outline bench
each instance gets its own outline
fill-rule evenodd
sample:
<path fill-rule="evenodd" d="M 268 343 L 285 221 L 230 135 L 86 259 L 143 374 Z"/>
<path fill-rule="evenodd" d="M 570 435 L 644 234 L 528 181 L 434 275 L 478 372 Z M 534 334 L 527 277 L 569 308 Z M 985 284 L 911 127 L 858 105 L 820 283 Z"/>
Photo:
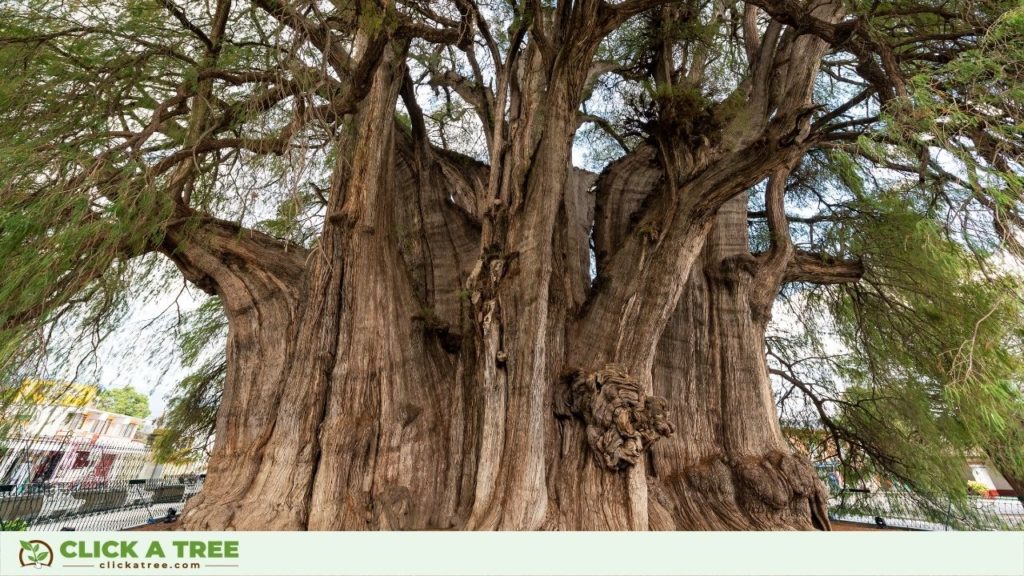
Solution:
<path fill-rule="evenodd" d="M 169 503 L 183 502 L 186 488 L 186 485 L 170 485 L 157 487 L 153 489 L 153 497 L 152 504 Z"/>
<path fill-rule="evenodd" d="M 44 496 L 41 494 L 34 494 L 30 495 L 6 496 L 0 496 L 0 519 L 5 520 L 23 519 L 30 520 L 37 518 L 42 510 L 44 502 Z"/>
<path fill-rule="evenodd" d="M 128 495 L 127 489 L 120 488 L 118 489 L 96 490 L 83 491 L 72 495 L 74 498 L 83 501 L 82 505 L 77 511 L 78 514 L 84 514 L 109 510 L 125 506 Z"/>

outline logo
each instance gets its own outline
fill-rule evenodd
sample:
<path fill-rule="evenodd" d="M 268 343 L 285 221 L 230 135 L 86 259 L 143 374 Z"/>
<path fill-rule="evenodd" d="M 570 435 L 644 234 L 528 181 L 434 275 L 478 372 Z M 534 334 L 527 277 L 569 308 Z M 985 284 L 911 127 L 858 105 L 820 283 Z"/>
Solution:
<path fill-rule="evenodd" d="M 19 561 L 22 567 L 33 565 L 38 569 L 44 566 L 50 567 L 53 562 L 53 550 L 46 542 L 39 540 L 23 541 L 20 541 L 21 547 L 19 554 Z"/>

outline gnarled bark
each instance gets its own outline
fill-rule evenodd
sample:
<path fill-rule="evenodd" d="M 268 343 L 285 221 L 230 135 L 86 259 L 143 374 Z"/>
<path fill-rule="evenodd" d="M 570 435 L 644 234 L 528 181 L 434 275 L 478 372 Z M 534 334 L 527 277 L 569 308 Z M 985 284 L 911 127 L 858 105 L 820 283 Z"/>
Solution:
<path fill-rule="evenodd" d="M 973 203 L 992 213 L 992 236 L 1014 245 L 1013 178 L 1007 178 L 1010 202 L 987 197 L 976 184 L 1013 168 L 997 120 L 1015 111 L 963 95 L 957 57 L 975 48 L 1000 54 L 1005 5 L 984 3 L 902 10 L 839 0 L 682 1 L 648 0 L 517 2 L 494 12 L 473 0 L 312 2 L 301 0 L 217 0 L 182 4 L 166 0 L 143 20 L 160 33 L 141 35 L 104 11 L 39 13 L 17 2 L 2 67 L 13 76 L 9 85 L 46 89 L 48 99 L 15 98 L 0 113 L 27 121 L 8 149 L 26 164 L 4 163 L 3 217 L 17 265 L 0 329 L 19 356 L 21 335 L 58 322 L 77 305 L 120 288 L 121 262 L 159 249 L 191 283 L 221 298 L 227 318 L 226 382 L 206 488 L 183 512 L 185 527 L 214 529 L 556 529 L 827 528 L 823 495 L 806 462 L 792 453 L 776 421 L 765 357 L 765 326 L 783 283 L 856 283 L 865 269 L 847 250 L 882 249 L 877 214 L 888 214 L 891 193 L 908 193 L 924 219 L 949 211 L 971 215 Z M 932 95 L 977 112 L 959 138 L 923 138 L 907 104 L 911 76 L 954 87 Z M 789 172 L 816 147 L 835 150 L 797 183 L 803 199 L 817 195 L 823 213 L 803 218 L 811 244 L 838 257 L 799 250 L 791 240 L 783 200 Z M 573 166 L 578 126 L 589 121 L 615 141 L 626 154 L 595 175 Z M 771 247 L 758 255 L 748 248 L 746 197 L 763 184 Z M 902 262 L 874 280 L 888 306 L 932 299 L 905 281 Z M 927 233 L 961 233 L 986 245 L 986 226 L 974 214 Z M 979 174 L 951 175 L 928 156 L 933 144 L 951 151 Z M 855 176 L 867 166 L 883 166 L 899 180 L 864 188 Z M 287 230 L 308 242 L 304 249 L 243 227 L 256 219 L 260 230 Z M 448 150 L 454 126 L 460 146 L 478 136 L 480 161 Z M 37 252 L 56 265 L 44 274 L 24 274 Z M 807 392 L 826 427 L 836 430 L 822 403 Z M 121 0 L 108 13 L 136 14 L 135 3 Z M 833 184 L 850 189 L 838 205 Z M 819 221 L 831 231 L 814 239 Z M 129 60 L 137 73 L 118 73 Z"/>
<path fill-rule="evenodd" d="M 806 464 L 790 452 L 776 422 L 762 342 L 769 303 L 785 277 L 778 258 L 755 259 L 747 250 L 744 190 L 799 158 L 806 138 L 810 82 L 825 46 L 818 38 L 769 31 L 754 53 L 750 114 L 724 127 L 715 142 L 652 141 L 611 166 L 600 179 L 571 166 L 571 145 L 593 55 L 608 24 L 627 15 L 584 1 L 554 16 L 560 42 L 530 42 L 499 70 L 498 94 L 508 95 L 509 112 L 490 121 L 490 166 L 431 148 L 397 41 L 379 55 L 368 91 L 344 125 L 321 239 L 295 270 L 287 296 L 252 309 L 229 302 L 230 334 L 229 377 L 211 465 L 210 489 L 184 511 L 184 526 L 203 529 L 562 529 L 827 528 L 820 485 Z M 275 256 L 258 254 L 244 268 L 183 251 L 178 265 L 221 295 L 233 294 L 236 283 L 261 288 L 277 267 Z M 401 97 L 413 126 L 407 134 L 392 118 Z M 598 269 L 593 286 L 589 245 L 592 233 Z M 261 345 L 244 347 L 252 332 Z M 785 79 L 771 87 L 772 71 Z"/>
<path fill-rule="evenodd" d="M 752 287 L 764 272 L 748 252 L 746 241 L 746 197 L 738 197 L 720 212 L 710 239 L 701 256 L 702 265 L 694 268 L 687 283 L 683 297 L 659 345 L 654 375 L 655 393 L 665 395 L 676 418 L 677 435 L 655 445 L 651 466 L 658 486 L 651 503 L 660 510 L 658 529 L 684 526 L 694 529 L 804 529 L 828 527 L 825 490 L 804 457 L 793 453 L 782 435 L 775 410 L 765 356 L 764 333 L 768 318 L 758 309 Z"/>
<path fill-rule="evenodd" d="M 182 271 L 185 277 L 196 285 L 221 297 L 228 320 L 227 371 L 223 397 L 218 411 L 215 456 L 210 460 L 207 481 L 201 494 L 190 503 L 193 510 L 235 502 L 259 469 L 263 447 L 272 430 L 282 394 L 292 348 L 284 337 L 297 320 L 295 313 L 302 297 L 299 287 L 307 254 L 304 249 L 286 244 L 264 235 L 242 230 L 233 224 L 207 219 L 197 227 L 177 226 L 167 231 L 161 249 Z M 224 525 L 220 516 L 209 519 L 210 525 Z"/>

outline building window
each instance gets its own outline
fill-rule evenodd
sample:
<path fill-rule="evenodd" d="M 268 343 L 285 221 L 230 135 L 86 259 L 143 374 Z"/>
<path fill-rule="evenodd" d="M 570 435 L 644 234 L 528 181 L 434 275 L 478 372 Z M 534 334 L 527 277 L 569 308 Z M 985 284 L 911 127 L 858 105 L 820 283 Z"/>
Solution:
<path fill-rule="evenodd" d="M 72 431 L 76 430 L 81 427 L 84 421 L 84 416 L 81 414 L 72 412 L 68 414 L 65 420 L 65 423 L 67 430 Z"/>
<path fill-rule="evenodd" d="M 76 451 L 74 462 L 72 468 L 75 469 L 79 469 L 87 467 L 89 462 L 89 451 Z"/>

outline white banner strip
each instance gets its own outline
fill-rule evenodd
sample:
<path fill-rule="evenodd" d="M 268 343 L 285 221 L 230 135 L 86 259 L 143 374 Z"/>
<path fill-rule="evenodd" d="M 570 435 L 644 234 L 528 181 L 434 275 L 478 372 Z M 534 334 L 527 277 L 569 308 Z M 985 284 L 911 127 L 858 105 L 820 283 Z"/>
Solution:
<path fill-rule="evenodd" d="M 500 576 L 724 575 L 733 576 L 1024 576 L 1024 533 L 917 533 L 885 531 L 879 532 L 823 533 L 470 533 L 459 532 L 375 533 L 99 532 L 0 532 L 0 573 L 5 576 L 58 574 L 62 576 L 195 574 L 202 575 L 447 576 L 493 575 Z"/>

